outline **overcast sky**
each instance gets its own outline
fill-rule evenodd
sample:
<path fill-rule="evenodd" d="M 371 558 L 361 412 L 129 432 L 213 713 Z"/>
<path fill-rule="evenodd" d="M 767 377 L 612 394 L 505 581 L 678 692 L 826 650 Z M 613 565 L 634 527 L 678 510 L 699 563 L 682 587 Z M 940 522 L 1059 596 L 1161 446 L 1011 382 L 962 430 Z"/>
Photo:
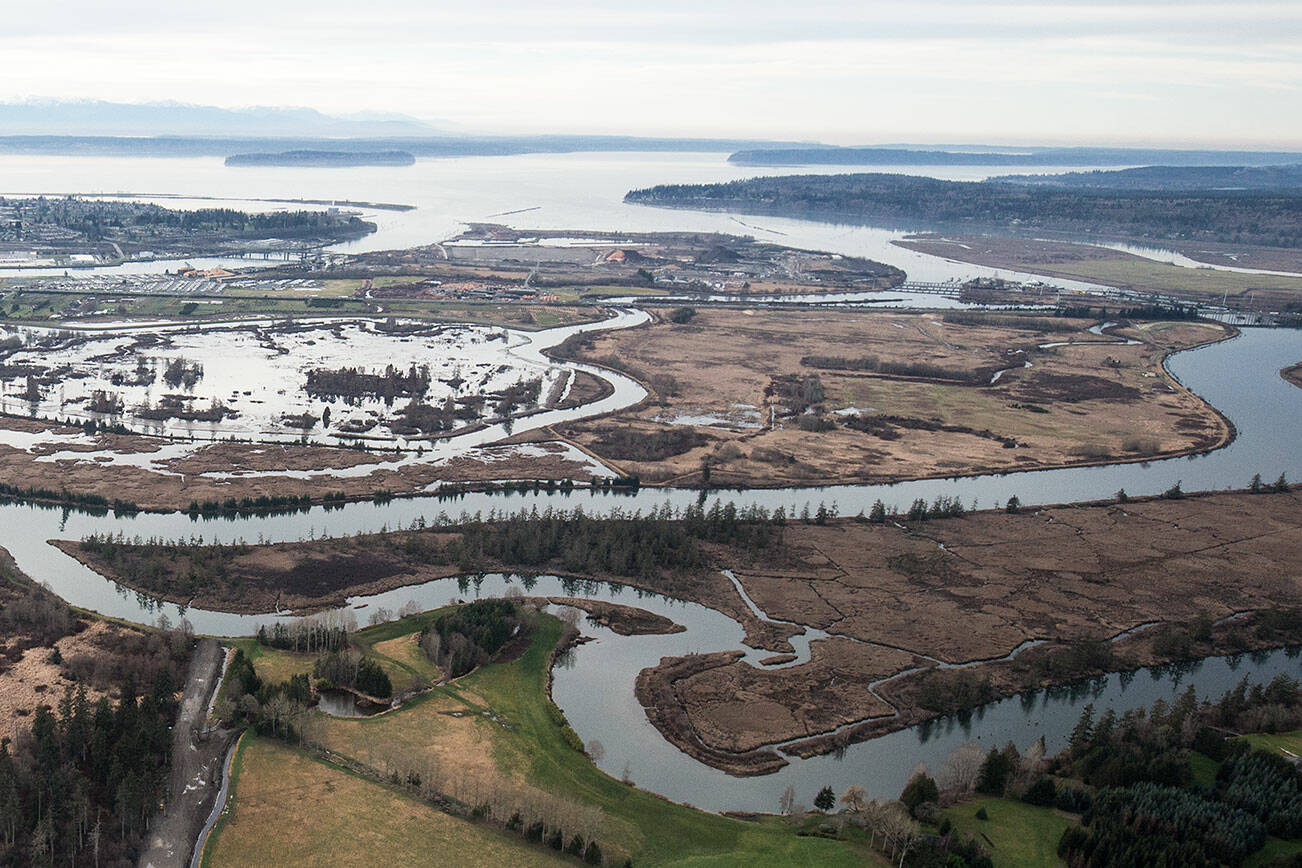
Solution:
<path fill-rule="evenodd" d="M 214 2 L 119 0 L 9 0 L 0 29 L 0 100 L 88 98 L 130 102 L 168 100 L 224 106 L 301 105 L 332 113 L 377 110 L 452 121 L 471 132 L 600 132 L 814 139 L 845 144 L 886 142 L 1141 143 L 1302 147 L 1302 2 L 1037 2 L 989 4 L 951 0 L 812 2 L 646 0 L 636 3 L 401 0 L 218 0 Z"/>

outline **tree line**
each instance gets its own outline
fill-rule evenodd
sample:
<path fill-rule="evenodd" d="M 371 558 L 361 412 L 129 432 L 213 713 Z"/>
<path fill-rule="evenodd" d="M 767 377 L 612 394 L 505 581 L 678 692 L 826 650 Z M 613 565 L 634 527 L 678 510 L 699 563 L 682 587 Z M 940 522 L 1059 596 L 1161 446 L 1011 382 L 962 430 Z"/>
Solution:
<path fill-rule="evenodd" d="M 868 222 L 910 220 L 1024 230 L 1042 230 L 1164 239 L 1193 239 L 1284 247 L 1302 247 L 1302 197 L 1285 192 L 1224 190 L 1173 192 L 1130 190 L 1038 188 L 992 181 L 966 182 L 877 173 L 760 177 L 723 183 L 694 185 L 673 184 L 629 191 L 626 201 L 662 206 L 769 214 L 827 221 Z"/>
<path fill-rule="evenodd" d="M 157 679 L 141 694 L 130 678 L 122 686 L 118 703 L 104 697 L 92 705 L 83 686 L 60 699 L 57 714 L 44 704 L 36 709 L 30 730 L 11 746 L 6 738 L 0 745 L 0 847 L 8 864 L 130 865 L 140 848 L 150 815 L 166 793 L 171 743 L 170 728 L 177 710 L 168 669 L 162 669 Z"/>

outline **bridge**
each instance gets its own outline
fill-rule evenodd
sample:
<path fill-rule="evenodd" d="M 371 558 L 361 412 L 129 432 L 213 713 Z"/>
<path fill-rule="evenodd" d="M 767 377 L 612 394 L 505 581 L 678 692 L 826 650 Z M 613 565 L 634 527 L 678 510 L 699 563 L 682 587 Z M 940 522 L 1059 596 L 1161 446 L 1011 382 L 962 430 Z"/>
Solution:
<path fill-rule="evenodd" d="M 957 281 L 935 282 L 913 281 L 907 281 L 891 288 L 887 291 L 916 292 L 958 298 L 962 291 L 962 284 Z"/>

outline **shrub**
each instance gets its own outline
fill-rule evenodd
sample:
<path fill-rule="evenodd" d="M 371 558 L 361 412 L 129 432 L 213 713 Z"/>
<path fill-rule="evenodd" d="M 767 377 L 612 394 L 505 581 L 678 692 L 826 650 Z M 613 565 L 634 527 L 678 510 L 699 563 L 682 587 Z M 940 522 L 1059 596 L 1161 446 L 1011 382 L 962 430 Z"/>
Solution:
<path fill-rule="evenodd" d="M 982 793 L 999 796 L 1003 795 L 1008 779 L 1013 770 L 1012 758 L 1006 754 L 992 747 L 980 769 L 976 785 L 976 790 Z"/>
<path fill-rule="evenodd" d="M 933 803 L 938 802 L 939 798 L 938 786 L 933 778 L 924 773 L 919 773 L 912 778 L 901 793 L 900 800 L 915 817 L 920 806 L 926 803 Z"/>
<path fill-rule="evenodd" d="M 1038 806 L 1047 806 L 1055 803 L 1057 794 L 1055 785 L 1052 779 L 1048 777 L 1041 777 L 1030 786 L 1023 795 L 1021 800 L 1025 803 Z"/>

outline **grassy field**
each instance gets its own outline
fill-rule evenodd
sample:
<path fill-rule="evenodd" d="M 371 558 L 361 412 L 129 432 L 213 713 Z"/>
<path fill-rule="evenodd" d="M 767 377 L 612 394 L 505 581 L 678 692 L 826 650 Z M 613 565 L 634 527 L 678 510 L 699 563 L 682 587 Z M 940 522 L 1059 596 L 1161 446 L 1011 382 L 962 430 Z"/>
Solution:
<path fill-rule="evenodd" d="M 1195 752 L 1190 755 L 1190 767 L 1192 780 L 1194 784 L 1210 789 L 1213 785 L 1220 764 L 1214 760 L 1200 753 Z"/>
<path fill-rule="evenodd" d="M 1264 290 L 1295 293 L 1302 292 L 1302 279 L 1271 275 L 1245 274 L 1207 268 L 1189 268 L 1144 259 L 1120 257 L 1114 259 L 1104 258 L 1072 262 L 1053 261 L 1020 263 L 1018 267 L 1038 273 L 1051 274 L 1122 287 L 1130 286 L 1166 293 L 1212 297 Z"/>
<path fill-rule="evenodd" d="M 258 676 L 266 683 L 277 683 L 289 680 L 293 676 L 299 674 L 310 674 L 316 659 L 316 655 L 275 649 L 260 645 L 254 638 L 233 640 L 229 643 L 242 650 L 246 657 L 251 661 Z"/>
<path fill-rule="evenodd" d="M 1296 730 L 1291 732 L 1271 734 L 1262 733 L 1243 736 L 1243 739 L 1250 743 L 1254 748 L 1282 753 L 1286 755 L 1302 756 L 1302 730 Z"/>
<path fill-rule="evenodd" d="M 1050 808 L 1030 806 L 1020 802 L 1001 798 L 980 798 L 948 808 L 943 813 L 960 833 L 973 836 L 989 849 L 994 865 L 1021 868 L 1036 868 L 1040 866 L 1058 866 L 1063 864 L 1057 855 L 1057 845 L 1063 833 L 1072 823 L 1070 819 Z M 983 806 L 989 819 L 979 821 L 974 815 Z"/>
<path fill-rule="evenodd" d="M 558 620 L 544 616 L 528 648 L 515 660 L 490 665 L 421 697 L 400 710 L 371 719 L 349 720 L 315 716 L 310 737 L 340 755 L 379 768 L 395 757 L 425 770 L 438 769 L 464 796 L 483 786 L 503 786 L 528 798 L 555 799 L 598 816 L 601 834 L 597 839 L 608 856 L 626 854 L 638 865 L 847 865 L 882 864 L 859 837 L 840 841 L 797 836 L 794 828 L 780 821 L 745 822 L 698 811 L 641 791 L 603 774 L 572 743 L 546 693 L 548 659 L 562 629 Z M 426 614 L 360 631 L 358 643 L 385 666 L 425 675 L 431 674 L 409 637 L 437 613 Z M 312 812 L 337 817 L 346 809 L 335 804 L 333 796 L 317 792 L 314 803 L 302 801 L 303 821 L 310 827 L 316 822 Z M 274 812 L 274 801 L 246 802 L 243 790 L 237 796 L 237 817 Z M 288 671 L 289 663 L 271 662 L 280 652 L 265 652 L 254 660 L 260 671 Z M 246 819 L 250 829 L 271 821 L 259 817 Z M 467 835 L 483 833 L 482 828 L 463 823 Z M 224 831 L 215 855 L 228 845 Z M 469 836 L 459 847 L 478 847 Z"/>
<path fill-rule="evenodd" d="M 901 247 L 998 268 L 1010 268 L 1035 274 L 1210 300 L 1252 294 L 1269 305 L 1296 298 L 1302 291 L 1302 278 L 1279 275 L 1248 274 L 1203 267 L 1191 268 L 1145 258 L 1101 246 L 987 235 L 965 235 L 954 238 L 913 238 L 892 242 Z"/>
<path fill-rule="evenodd" d="M 1302 841 L 1296 840 L 1284 840 L 1272 837 L 1267 839 L 1266 843 L 1261 850 L 1253 854 L 1243 863 L 1245 868 L 1263 868 L 1272 864 L 1278 858 L 1302 854 Z"/>
<path fill-rule="evenodd" d="M 233 770 L 231 809 L 205 847 L 203 866 L 360 864 L 381 856 L 387 865 L 444 865 L 473 866 L 574 864 L 542 847 L 529 845 L 518 837 L 451 816 L 406 795 L 317 760 L 279 742 L 247 736 L 239 747 Z"/>

